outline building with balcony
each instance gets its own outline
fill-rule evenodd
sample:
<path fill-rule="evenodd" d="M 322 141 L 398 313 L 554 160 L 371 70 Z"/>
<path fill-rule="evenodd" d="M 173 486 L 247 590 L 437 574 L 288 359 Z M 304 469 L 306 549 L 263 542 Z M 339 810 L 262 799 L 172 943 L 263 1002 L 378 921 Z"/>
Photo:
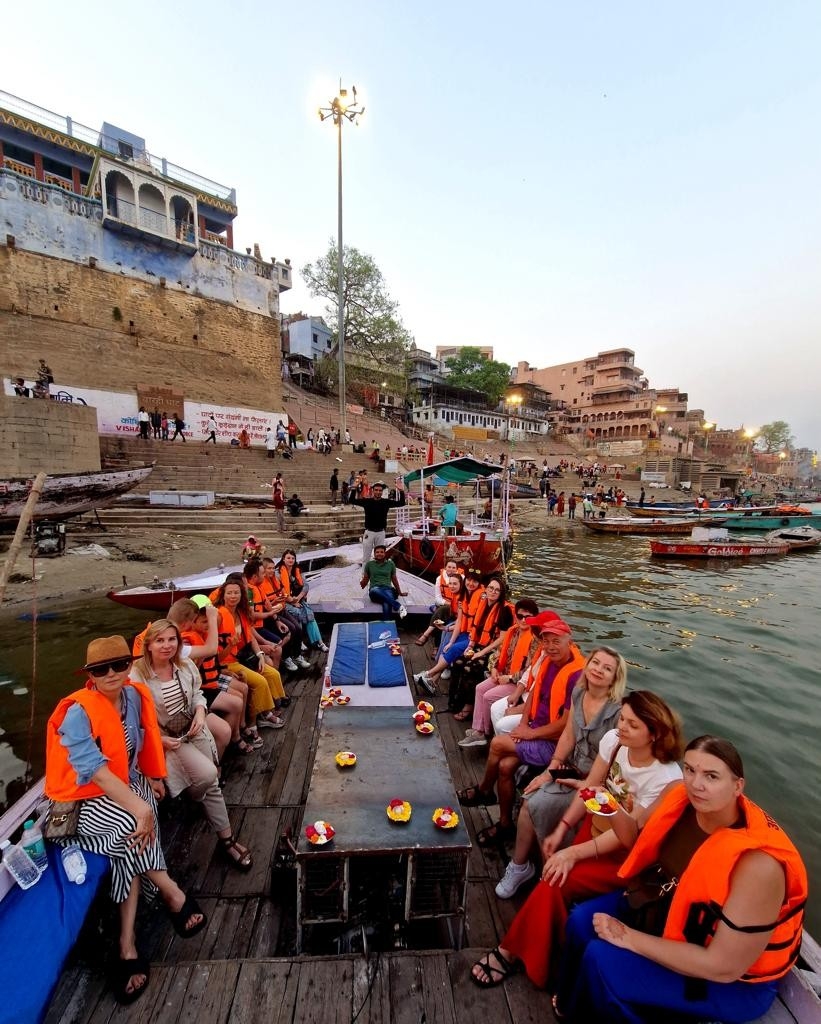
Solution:
<path fill-rule="evenodd" d="M 232 226 L 237 213 L 235 190 L 151 153 L 143 137 L 107 122 L 94 129 L 5 92 L 0 92 L 0 330 L 4 340 L 0 368 L 5 375 L 30 377 L 32 355 L 45 357 L 65 392 L 122 412 L 115 420 L 100 413 L 101 430 L 129 431 L 139 404 L 147 404 L 152 387 L 164 389 L 191 422 L 216 402 L 249 414 L 281 409 L 279 296 L 292 286 L 290 260 L 264 259 L 258 246 L 235 252 Z"/>

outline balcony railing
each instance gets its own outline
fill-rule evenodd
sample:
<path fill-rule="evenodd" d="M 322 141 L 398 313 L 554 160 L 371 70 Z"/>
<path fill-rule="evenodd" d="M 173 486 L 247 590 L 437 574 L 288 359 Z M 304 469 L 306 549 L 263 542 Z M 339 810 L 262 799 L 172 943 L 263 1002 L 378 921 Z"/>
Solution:
<path fill-rule="evenodd" d="M 119 150 L 119 139 L 105 136 L 100 132 L 47 109 L 0 90 L 0 108 L 23 117 L 94 147 L 106 150 L 119 159 L 147 163 L 159 174 L 234 205 L 236 201 L 236 191 L 172 163 L 162 157 L 155 156 L 146 151 L 135 150 L 132 157 L 127 158 Z"/>
<path fill-rule="evenodd" d="M 36 179 L 36 171 L 34 166 L 21 162 L 5 156 L 3 162 L 4 166 L 18 174 L 35 179 Z"/>

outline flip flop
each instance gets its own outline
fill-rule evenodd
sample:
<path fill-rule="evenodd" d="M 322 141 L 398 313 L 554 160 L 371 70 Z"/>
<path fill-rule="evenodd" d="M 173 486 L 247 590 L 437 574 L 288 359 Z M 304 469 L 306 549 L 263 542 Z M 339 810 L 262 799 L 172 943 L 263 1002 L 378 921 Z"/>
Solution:
<path fill-rule="evenodd" d="M 464 708 L 458 712 L 454 714 L 454 720 L 459 721 L 466 721 L 472 718 L 473 714 L 473 708 L 467 709 Z"/>
<path fill-rule="evenodd" d="M 518 971 L 518 964 L 507 960 L 500 952 L 499 947 L 496 947 L 473 965 L 482 971 L 482 976 L 476 976 L 471 969 L 470 976 L 474 983 L 483 988 L 496 987 Z M 500 966 L 494 967 L 490 962 L 492 956 Z"/>
<path fill-rule="evenodd" d="M 166 908 L 169 917 L 176 933 L 183 938 L 191 938 L 203 929 L 207 923 L 207 917 L 204 913 L 194 897 L 186 894 L 184 903 L 180 911 L 173 911 L 169 908 Z M 201 920 L 191 926 L 187 926 L 188 919 L 195 915 L 201 915 Z"/>
<path fill-rule="evenodd" d="M 126 959 L 118 958 L 112 966 L 111 981 L 114 996 L 120 1005 L 128 1005 L 136 1001 L 147 989 L 150 976 L 150 963 L 143 957 L 139 956 L 133 959 Z M 129 982 L 136 975 L 145 975 L 145 980 L 142 985 L 129 991 L 127 987 Z"/>
<path fill-rule="evenodd" d="M 415 639 L 415 644 L 421 647 L 425 646 L 428 638 L 421 636 Z"/>
<path fill-rule="evenodd" d="M 472 786 L 460 791 L 457 795 L 460 803 L 464 806 L 470 807 L 475 806 L 492 806 L 497 804 L 498 800 L 495 792 L 485 793 L 478 787 Z"/>
<path fill-rule="evenodd" d="M 484 848 L 501 846 L 507 841 L 516 837 L 516 829 L 515 825 L 503 825 L 499 823 L 494 823 L 478 832 L 476 837 L 478 845 Z"/>

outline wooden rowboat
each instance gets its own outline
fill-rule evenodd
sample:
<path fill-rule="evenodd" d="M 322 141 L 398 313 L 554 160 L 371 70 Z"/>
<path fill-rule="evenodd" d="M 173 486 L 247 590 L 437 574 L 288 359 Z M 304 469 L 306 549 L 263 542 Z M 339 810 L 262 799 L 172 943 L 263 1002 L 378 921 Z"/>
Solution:
<path fill-rule="evenodd" d="M 585 528 L 598 533 L 617 535 L 659 535 L 690 534 L 694 525 L 691 519 L 679 518 L 632 519 L 623 519 L 614 520 L 600 520 L 586 519 L 579 520 Z"/>

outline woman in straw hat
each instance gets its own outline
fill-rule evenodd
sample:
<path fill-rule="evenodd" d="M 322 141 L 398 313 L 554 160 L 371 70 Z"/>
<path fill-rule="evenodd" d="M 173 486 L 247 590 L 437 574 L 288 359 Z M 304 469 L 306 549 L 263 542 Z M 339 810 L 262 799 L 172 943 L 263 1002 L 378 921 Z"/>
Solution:
<path fill-rule="evenodd" d="M 153 700 L 147 688 L 128 679 L 133 660 L 128 644 L 122 635 L 96 639 L 89 643 L 84 668 L 88 675 L 85 686 L 62 699 L 47 723 L 45 794 L 53 801 L 80 801 L 76 835 L 65 839 L 110 859 L 112 871 L 111 895 L 120 908 L 119 954 L 112 979 L 117 1000 L 126 1004 L 135 1001 L 147 987 L 150 965 L 137 951 L 135 929 L 136 912 L 141 887 L 149 894 L 160 893 L 177 934 L 187 939 L 203 929 L 208 920 L 195 900 L 184 893 L 168 874 L 158 835 L 157 802 L 165 793 L 166 764 Z"/>

